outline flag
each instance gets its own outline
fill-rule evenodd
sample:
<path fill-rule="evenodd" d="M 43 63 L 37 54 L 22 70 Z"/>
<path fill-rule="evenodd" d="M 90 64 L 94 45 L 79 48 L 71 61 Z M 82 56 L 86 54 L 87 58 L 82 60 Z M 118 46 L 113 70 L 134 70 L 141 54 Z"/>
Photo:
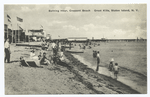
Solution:
<path fill-rule="evenodd" d="M 42 24 L 41 27 L 42 28 L 43 28 Z"/>
<path fill-rule="evenodd" d="M 7 13 L 8 23 L 8 28 L 11 29 L 12 29 L 11 18 Z"/>
<path fill-rule="evenodd" d="M 19 30 L 24 30 L 20 27 L 19 25 Z"/>
<path fill-rule="evenodd" d="M 8 22 L 11 23 L 10 19 L 8 19 Z"/>
<path fill-rule="evenodd" d="M 9 15 L 7 13 L 7 18 L 11 19 Z"/>
<path fill-rule="evenodd" d="M 23 27 L 22 29 L 21 24 L 17 24 L 17 25 L 19 29 L 19 30 L 23 30 Z"/>
<path fill-rule="evenodd" d="M 8 28 L 11 29 L 12 29 L 12 24 L 8 24 Z"/>
<path fill-rule="evenodd" d="M 17 16 L 17 21 L 22 22 L 23 22 L 23 19 L 22 19 L 18 17 Z"/>

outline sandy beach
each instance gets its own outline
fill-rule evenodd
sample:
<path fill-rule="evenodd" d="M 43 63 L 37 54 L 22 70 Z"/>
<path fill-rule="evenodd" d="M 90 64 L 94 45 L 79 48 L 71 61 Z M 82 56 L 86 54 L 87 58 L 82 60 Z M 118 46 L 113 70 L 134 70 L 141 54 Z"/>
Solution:
<path fill-rule="evenodd" d="M 47 66 L 43 65 L 43 68 L 27 67 L 20 67 L 19 60 L 20 56 L 29 57 L 29 54 L 31 50 L 30 48 L 12 45 L 11 46 L 11 52 L 12 50 L 11 59 L 11 63 L 5 63 L 5 93 L 6 95 L 10 95 L 17 94 L 15 95 L 32 94 L 139 94 L 139 92 L 124 84 L 113 79 L 112 78 L 102 74 L 100 74 L 96 72 L 92 69 L 87 67 L 88 66 L 82 63 L 71 55 L 70 53 L 66 52 L 64 52 L 65 58 L 65 62 L 62 62 L 56 65 L 51 64 Z M 36 52 L 38 53 L 39 51 L 37 48 Z M 47 51 L 49 55 L 51 51 Z"/>

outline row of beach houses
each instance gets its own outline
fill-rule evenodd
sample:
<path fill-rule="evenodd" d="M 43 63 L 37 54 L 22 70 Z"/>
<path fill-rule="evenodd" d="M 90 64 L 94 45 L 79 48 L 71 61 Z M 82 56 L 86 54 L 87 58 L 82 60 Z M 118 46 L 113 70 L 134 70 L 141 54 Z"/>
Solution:
<path fill-rule="evenodd" d="M 46 38 L 46 33 L 43 28 L 41 24 L 39 27 L 35 28 L 29 27 L 31 28 L 25 28 L 22 26 L 24 22 L 25 21 L 21 18 L 16 16 L 16 18 L 12 18 L 10 15 L 5 13 L 4 16 L 4 39 L 5 41 L 8 37 L 11 43 L 18 43 L 25 42 L 36 41 L 34 40 L 39 41 L 45 38 Z"/>

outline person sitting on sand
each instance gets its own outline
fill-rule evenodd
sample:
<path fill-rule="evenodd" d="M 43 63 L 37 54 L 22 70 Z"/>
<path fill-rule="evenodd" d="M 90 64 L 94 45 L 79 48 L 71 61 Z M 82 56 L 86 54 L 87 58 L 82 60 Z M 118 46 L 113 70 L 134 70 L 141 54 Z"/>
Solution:
<path fill-rule="evenodd" d="M 46 53 L 44 51 L 42 59 L 40 60 L 40 64 L 43 65 L 49 65 L 50 63 L 46 56 Z"/>
<path fill-rule="evenodd" d="M 33 49 L 30 54 L 30 59 L 38 59 L 38 58 L 35 54 L 35 53 L 34 49 Z"/>
<path fill-rule="evenodd" d="M 20 59 L 20 66 L 23 67 L 21 66 L 26 66 L 30 67 L 30 65 L 23 59 L 25 58 L 21 56 Z"/>
<path fill-rule="evenodd" d="M 100 55 L 98 50 L 97 55 L 97 66 L 96 71 L 100 70 L 99 69 L 100 59 Z"/>
<path fill-rule="evenodd" d="M 113 62 L 111 61 L 108 67 L 108 68 L 110 72 L 110 77 L 112 75 L 113 69 Z"/>
<path fill-rule="evenodd" d="M 38 60 L 41 60 L 42 56 L 42 52 L 40 52 L 40 54 L 38 56 Z"/>
<path fill-rule="evenodd" d="M 119 78 L 117 77 L 119 70 L 119 68 L 118 63 L 115 63 L 114 69 L 114 73 L 115 79 Z"/>

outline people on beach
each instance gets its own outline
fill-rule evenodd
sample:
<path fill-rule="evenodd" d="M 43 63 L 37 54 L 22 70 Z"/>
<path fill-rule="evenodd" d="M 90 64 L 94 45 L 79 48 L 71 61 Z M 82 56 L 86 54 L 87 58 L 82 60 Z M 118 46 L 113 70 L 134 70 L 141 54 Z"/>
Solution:
<path fill-rule="evenodd" d="M 20 66 L 23 67 L 21 66 L 26 66 L 30 67 L 30 65 L 25 61 L 24 57 L 21 56 L 20 59 Z"/>
<path fill-rule="evenodd" d="M 93 49 L 93 59 L 95 56 L 95 51 Z"/>
<path fill-rule="evenodd" d="M 42 52 L 40 50 L 40 54 L 38 56 L 38 60 L 41 60 L 42 56 Z"/>
<path fill-rule="evenodd" d="M 84 51 L 86 48 L 85 44 L 83 47 Z"/>
<path fill-rule="evenodd" d="M 38 58 L 35 53 L 35 52 L 34 48 L 30 53 L 30 59 L 38 59 Z"/>
<path fill-rule="evenodd" d="M 59 58 L 58 59 L 58 55 L 53 55 L 52 60 L 53 60 L 53 64 L 56 64 L 57 63 Z"/>
<path fill-rule="evenodd" d="M 61 50 L 60 55 L 59 57 L 61 61 L 65 59 L 64 58 L 63 50 Z"/>
<path fill-rule="evenodd" d="M 111 61 L 113 65 L 114 59 L 114 58 L 111 58 L 110 63 Z"/>
<path fill-rule="evenodd" d="M 53 55 L 56 54 L 56 45 L 54 41 L 53 40 L 52 45 Z"/>
<path fill-rule="evenodd" d="M 108 66 L 109 72 L 111 77 L 112 77 L 113 69 L 114 69 L 112 60 Z"/>
<path fill-rule="evenodd" d="M 61 42 L 57 43 L 59 44 L 58 51 L 61 51 Z"/>
<path fill-rule="evenodd" d="M 115 63 L 114 70 L 114 76 L 116 80 L 118 77 L 119 76 L 117 76 L 119 72 L 119 68 L 118 63 Z"/>
<path fill-rule="evenodd" d="M 46 41 L 45 48 L 47 51 L 49 46 L 49 45 Z"/>
<path fill-rule="evenodd" d="M 4 43 L 5 53 L 5 57 L 4 61 L 5 63 L 7 59 L 7 63 L 10 63 L 10 53 L 11 55 L 10 48 L 9 39 L 7 37 L 5 44 Z"/>
<path fill-rule="evenodd" d="M 93 58 L 96 58 L 97 56 L 97 51 L 94 51 L 93 49 Z"/>
<path fill-rule="evenodd" d="M 71 51 L 71 41 L 69 44 L 69 48 Z"/>
<path fill-rule="evenodd" d="M 81 49 L 81 45 L 79 44 L 80 49 Z"/>
<path fill-rule="evenodd" d="M 97 55 L 97 66 L 96 71 L 100 70 L 99 69 L 100 59 L 100 55 L 98 50 Z"/>
<path fill-rule="evenodd" d="M 42 59 L 40 60 L 40 64 L 43 65 L 49 65 L 50 63 L 47 57 L 46 58 L 46 53 L 44 51 Z"/>

